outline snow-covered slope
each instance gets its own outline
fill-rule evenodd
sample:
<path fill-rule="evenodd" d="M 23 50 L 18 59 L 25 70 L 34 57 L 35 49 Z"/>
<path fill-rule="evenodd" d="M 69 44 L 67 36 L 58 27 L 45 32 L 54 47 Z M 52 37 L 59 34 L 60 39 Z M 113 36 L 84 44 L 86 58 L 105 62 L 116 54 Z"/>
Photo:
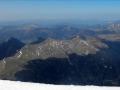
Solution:
<path fill-rule="evenodd" d="M 62 85 L 49 85 L 45 84 L 31 83 L 20 82 L 12 81 L 8 81 L 0 80 L 0 90 L 120 90 L 120 88 L 118 87 L 105 87 L 91 86 L 78 86 L 66 85 L 68 86 Z"/>

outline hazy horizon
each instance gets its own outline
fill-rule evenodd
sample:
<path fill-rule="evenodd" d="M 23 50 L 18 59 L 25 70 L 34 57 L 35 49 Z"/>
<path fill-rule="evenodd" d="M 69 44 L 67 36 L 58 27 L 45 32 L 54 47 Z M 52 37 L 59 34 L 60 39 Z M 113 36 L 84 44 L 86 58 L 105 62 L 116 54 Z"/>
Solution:
<path fill-rule="evenodd" d="M 120 1 L 116 0 L 25 0 L 27 1 L 23 0 L 1 0 L 0 3 L 0 22 L 13 21 L 27 21 L 25 20 L 32 21 L 38 20 L 45 21 L 51 21 L 49 20 L 56 21 L 65 21 L 86 20 L 116 20 L 120 18 L 120 11 L 119 13 L 120 5 Z"/>

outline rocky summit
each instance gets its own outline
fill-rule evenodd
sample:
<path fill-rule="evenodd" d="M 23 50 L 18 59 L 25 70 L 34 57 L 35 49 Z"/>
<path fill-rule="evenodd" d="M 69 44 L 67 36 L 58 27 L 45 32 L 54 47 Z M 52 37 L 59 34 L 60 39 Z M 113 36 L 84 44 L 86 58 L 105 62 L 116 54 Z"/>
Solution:
<path fill-rule="evenodd" d="M 94 54 L 99 51 L 103 48 L 107 48 L 108 46 L 104 43 L 99 40 L 100 39 L 93 38 L 83 39 L 78 36 L 75 37 L 69 40 L 57 40 L 49 38 L 42 42 L 43 43 L 33 44 L 29 44 L 25 46 L 20 50 L 12 57 L 9 58 L 15 59 L 13 58 L 18 59 L 38 59 L 36 58 L 46 59 L 52 57 L 61 58 L 65 58 L 70 54 L 75 53 L 79 55 L 83 55 Z"/>

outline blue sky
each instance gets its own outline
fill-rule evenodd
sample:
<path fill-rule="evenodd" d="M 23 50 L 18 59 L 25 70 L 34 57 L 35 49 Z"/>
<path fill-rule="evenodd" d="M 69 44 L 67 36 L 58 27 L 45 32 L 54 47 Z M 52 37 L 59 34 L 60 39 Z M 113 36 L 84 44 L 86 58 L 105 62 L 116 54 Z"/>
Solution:
<path fill-rule="evenodd" d="M 0 21 L 9 21 L 26 20 L 86 20 L 91 19 L 89 20 L 96 19 L 120 19 L 120 0 L 0 0 Z"/>

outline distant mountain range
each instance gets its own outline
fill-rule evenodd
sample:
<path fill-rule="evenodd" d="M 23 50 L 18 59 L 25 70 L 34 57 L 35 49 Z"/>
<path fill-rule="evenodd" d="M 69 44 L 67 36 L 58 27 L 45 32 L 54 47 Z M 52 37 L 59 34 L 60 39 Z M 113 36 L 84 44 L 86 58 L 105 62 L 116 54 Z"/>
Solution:
<path fill-rule="evenodd" d="M 40 25 L 34 24 L 27 24 L 12 26 L 1 26 L 0 31 L 0 42 L 5 41 L 3 40 L 7 40 L 12 37 L 13 37 L 19 40 L 20 40 L 25 43 L 31 43 L 37 40 L 39 39 L 37 38 L 41 38 L 45 39 L 51 37 L 49 38 L 60 39 L 68 39 L 77 35 L 80 35 L 81 37 L 88 36 L 95 36 L 103 34 L 116 34 L 120 33 L 120 23 L 118 22 L 113 22 L 100 25 L 102 24 L 93 25 L 89 26 L 91 25 L 82 25 L 75 27 L 76 26 L 63 25 L 48 27 L 41 27 Z"/>
<path fill-rule="evenodd" d="M 120 65 L 119 67 L 120 61 L 120 54 L 119 56 L 120 50 L 119 48 L 120 44 L 120 38 L 119 27 L 118 22 L 115 26 L 110 23 L 102 26 L 101 25 L 81 27 L 61 26 L 52 27 L 48 28 L 42 28 L 37 25 L 14 26 L 4 27 L 0 28 L 0 53 L 0 79 L 18 80 L 22 81 L 31 82 L 35 82 L 51 84 L 61 84 L 94 85 L 98 85 L 102 86 L 103 85 L 112 86 L 112 85 L 116 86 L 120 86 Z"/>

